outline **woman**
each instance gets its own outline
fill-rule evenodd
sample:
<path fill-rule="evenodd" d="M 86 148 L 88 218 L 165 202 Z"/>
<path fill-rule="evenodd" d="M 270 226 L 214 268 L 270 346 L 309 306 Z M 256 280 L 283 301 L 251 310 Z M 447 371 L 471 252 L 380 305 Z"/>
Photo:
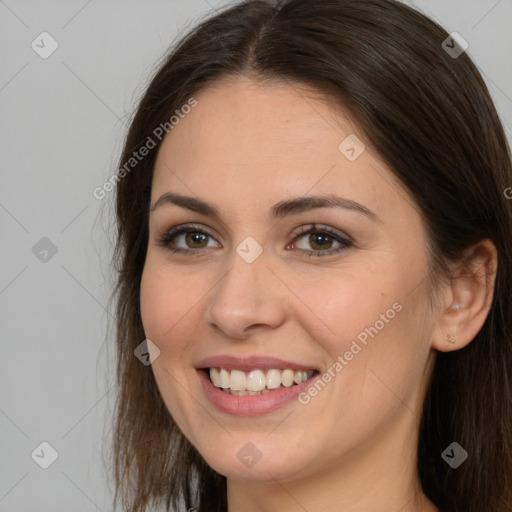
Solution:
<path fill-rule="evenodd" d="M 208 18 L 184 37 L 155 74 L 132 121 L 121 158 L 117 194 L 117 335 L 119 396 L 114 434 L 115 501 L 121 498 L 126 511 L 143 511 L 150 503 L 202 511 L 302 511 L 503 512 L 512 510 L 511 366 L 512 362 L 510 281 L 512 254 L 512 217 L 505 191 L 512 184 L 510 149 L 486 86 L 465 50 L 464 42 L 410 7 L 393 0 L 248 0 Z"/>

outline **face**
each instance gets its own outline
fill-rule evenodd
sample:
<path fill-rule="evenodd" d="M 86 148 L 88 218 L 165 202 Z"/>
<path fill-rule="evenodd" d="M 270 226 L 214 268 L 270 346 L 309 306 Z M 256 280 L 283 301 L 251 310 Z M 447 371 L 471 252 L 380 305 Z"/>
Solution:
<path fill-rule="evenodd" d="M 384 453 L 391 442 L 401 445 L 414 438 L 433 355 L 430 342 L 436 319 L 428 304 L 426 240 L 423 222 L 413 203 L 375 153 L 352 137 L 357 129 L 337 105 L 303 87 L 276 83 L 260 85 L 245 77 L 219 82 L 196 96 L 197 104 L 164 139 L 158 155 L 152 187 L 149 242 L 141 286 L 141 313 L 146 336 L 161 350 L 152 367 L 161 394 L 178 427 L 216 471 L 235 479 L 263 481 L 276 478 L 284 482 L 352 465 L 357 453 Z M 215 384 L 207 377 L 212 366 Z"/>

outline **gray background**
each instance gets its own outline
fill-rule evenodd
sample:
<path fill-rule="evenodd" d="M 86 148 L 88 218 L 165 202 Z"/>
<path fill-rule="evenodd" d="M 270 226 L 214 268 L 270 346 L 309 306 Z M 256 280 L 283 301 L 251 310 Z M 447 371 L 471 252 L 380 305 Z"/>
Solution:
<path fill-rule="evenodd" d="M 175 39 L 209 11 L 228 2 L 211 0 L 131 1 L 30 1 L 0 0 L 0 123 L 1 157 L 0 217 L 1 229 L 0 302 L 2 355 L 0 365 L 0 512 L 43 512 L 111 510 L 111 491 L 104 463 L 107 447 L 105 442 L 113 403 L 113 343 L 107 329 L 110 314 L 107 307 L 111 284 L 112 192 L 102 201 L 93 198 L 92 191 L 114 173 L 127 121 L 155 63 Z M 512 0 L 424 0 L 410 2 L 441 23 L 449 32 L 458 31 L 469 43 L 468 51 L 484 74 L 510 138 L 512 114 Z M 44 60 L 30 47 L 33 40 L 47 52 L 51 41 L 37 37 L 46 30 L 58 43 L 57 51 Z M 59 454 L 49 469 L 42 469 L 35 461 L 50 461 L 51 452 L 39 443 L 47 441 Z"/>

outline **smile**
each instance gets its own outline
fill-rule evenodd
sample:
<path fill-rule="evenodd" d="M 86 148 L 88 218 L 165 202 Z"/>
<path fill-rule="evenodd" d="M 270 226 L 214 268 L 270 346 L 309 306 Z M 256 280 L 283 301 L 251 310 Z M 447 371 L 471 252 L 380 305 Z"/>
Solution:
<path fill-rule="evenodd" d="M 301 392 L 305 391 L 320 375 L 320 365 L 306 365 L 296 362 L 263 355 L 246 356 L 242 355 L 235 356 L 226 354 L 207 357 L 194 365 L 196 369 L 205 398 L 220 412 L 231 415 L 246 416 L 259 415 L 272 412 L 296 401 Z"/>
<path fill-rule="evenodd" d="M 246 371 L 234 369 L 230 370 L 223 368 L 217 368 L 213 367 L 209 369 L 209 377 L 214 386 L 228 393 L 239 396 L 251 395 L 250 396 L 267 394 L 281 388 L 286 388 L 306 382 L 315 374 L 315 370 L 271 369 L 266 370 L 262 369 L 255 369 L 250 371 Z"/>
<path fill-rule="evenodd" d="M 320 366 L 308 366 L 299 363 L 266 356 L 236 357 L 229 355 L 219 355 L 200 360 L 195 366 L 205 398 L 218 411 L 225 414 L 240 416 L 254 416 L 273 412 L 298 400 L 298 396 L 321 377 Z"/>

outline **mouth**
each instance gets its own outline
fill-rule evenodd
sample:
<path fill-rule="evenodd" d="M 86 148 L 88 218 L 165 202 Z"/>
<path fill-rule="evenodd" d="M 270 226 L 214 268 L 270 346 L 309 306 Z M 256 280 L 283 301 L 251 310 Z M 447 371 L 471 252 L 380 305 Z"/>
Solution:
<path fill-rule="evenodd" d="M 257 368 L 249 371 L 238 369 L 229 369 L 221 367 L 211 367 L 200 369 L 205 373 L 211 384 L 223 392 L 228 394 L 240 396 L 257 396 L 275 392 L 281 389 L 301 385 L 319 374 L 318 370 L 313 369 L 307 370 L 296 370 L 289 368 L 282 369 L 276 368 Z"/>
<path fill-rule="evenodd" d="M 319 367 L 308 366 L 290 361 L 266 356 L 235 357 L 230 355 L 217 355 L 202 360 L 195 366 L 205 398 L 219 411 L 226 414 L 240 416 L 252 416 L 270 413 L 295 402 L 302 393 L 320 377 L 320 371 Z"/>

